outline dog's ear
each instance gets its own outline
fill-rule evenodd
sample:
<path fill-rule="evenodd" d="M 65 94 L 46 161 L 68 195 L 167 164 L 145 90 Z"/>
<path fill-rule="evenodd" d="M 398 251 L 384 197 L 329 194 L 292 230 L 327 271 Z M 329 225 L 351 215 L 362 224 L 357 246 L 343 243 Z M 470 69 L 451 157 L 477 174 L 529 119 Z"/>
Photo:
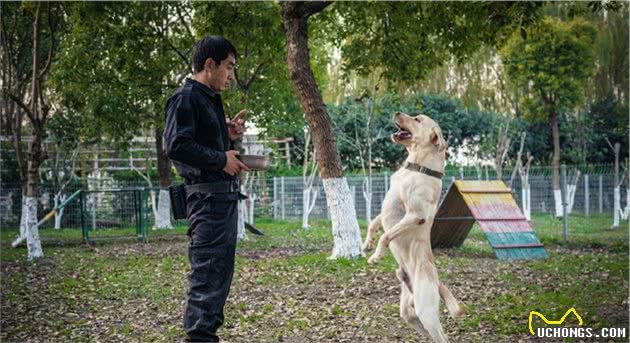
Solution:
<path fill-rule="evenodd" d="M 431 135 L 431 143 L 435 146 L 437 147 L 440 152 L 446 150 L 447 146 L 447 144 L 442 135 L 441 131 L 436 127 L 434 127 L 430 130 L 432 130 Z"/>

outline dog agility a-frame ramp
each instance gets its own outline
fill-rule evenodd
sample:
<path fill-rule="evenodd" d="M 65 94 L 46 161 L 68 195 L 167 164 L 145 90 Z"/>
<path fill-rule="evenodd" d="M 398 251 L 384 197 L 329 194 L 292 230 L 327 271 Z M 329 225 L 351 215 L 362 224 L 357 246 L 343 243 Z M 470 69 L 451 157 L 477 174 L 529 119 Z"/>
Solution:
<path fill-rule="evenodd" d="M 497 258 L 503 260 L 547 258 L 547 254 L 542 244 L 517 205 L 508 187 L 501 181 L 466 181 L 461 180 L 453 182 L 441 203 L 436 215 L 431 231 L 431 243 L 433 248 L 460 247 L 469 233 L 475 222 L 477 222 L 493 249 Z"/>

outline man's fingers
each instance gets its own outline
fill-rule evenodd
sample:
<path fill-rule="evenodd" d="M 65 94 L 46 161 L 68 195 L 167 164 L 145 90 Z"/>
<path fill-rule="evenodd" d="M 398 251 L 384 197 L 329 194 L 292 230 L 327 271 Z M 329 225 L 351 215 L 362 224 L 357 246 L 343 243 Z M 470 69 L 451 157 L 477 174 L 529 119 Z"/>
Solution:
<path fill-rule="evenodd" d="M 250 171 L 250 168 L 246 165 L 243 163 L 239 161 L 240 166 L 242 170 L 249 171 Z"/>
<path fill-rule="evenodd" d="M 242 120 L 241 117 L 243 117 L 247 114 L 248 110 L 247 109 L 243 109 L 236 114 L 232 120 L 234 121 L 238 120 Z"/>

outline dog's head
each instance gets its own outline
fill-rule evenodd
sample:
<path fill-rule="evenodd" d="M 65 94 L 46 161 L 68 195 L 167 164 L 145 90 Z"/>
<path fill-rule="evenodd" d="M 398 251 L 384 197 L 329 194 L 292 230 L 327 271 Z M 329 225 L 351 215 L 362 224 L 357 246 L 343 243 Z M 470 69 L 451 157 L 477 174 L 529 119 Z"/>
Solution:
<path fill-rule="evenodd" d="M 395 143 L 400 144 L 406 147 L 408 151 L 416 151 L 428 149 L 437 152 L 445 152 L 448 146 L 444 139 L 439 125 L 429 117 L 421 114 L 417 116 L 413 117 L 401 112 L 396 112 L 393 118 L 394 124 L 399 130 L 390 137 Z"/>

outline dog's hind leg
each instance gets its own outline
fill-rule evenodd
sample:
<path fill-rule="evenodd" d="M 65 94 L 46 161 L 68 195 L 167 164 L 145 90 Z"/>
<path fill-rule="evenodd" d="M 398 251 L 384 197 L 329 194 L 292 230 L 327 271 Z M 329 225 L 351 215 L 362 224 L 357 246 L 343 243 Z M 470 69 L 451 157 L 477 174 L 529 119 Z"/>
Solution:
<path fill-rule="evenodd" d="M 382 226 L 381 217 L 380 213 L 379 215 L 374 218 L 369 224 L 365 241 L 362 247 L 362 252 L 366 252 L 373 249 L 374 242 L 379 228 Z"/>
<path fill-rule="evenodd" d="M 441 326 L 439 315 L 440 314 L 439 307 L 440 300 L 439 287 L 439 282 L 437 276 L 437 271 L 432 263 L 423 263 L 416 267 L 412 282 L 413 290 L 413 300 L 416 314 L 425 329 L 434 342 L 442 343 L 449 342 Z"/>
<path fill-rule="evenodd" d="M 429 336 L 429 333 L 427 332 L 416 314 L 414 307 L 414 300 L 410 289 L 410 285 L 408 285 L 403 281 L 401 279 L 401 287 L 400 310 L 400 315 L 402 319 L 406 321 L 409 325 L 415 329 L 421 334 Z M 402 269 L 398 269 L 403 273 Z M 397 269 L 397 271 L 397 277 L 399 274 Z"/>
<path fill-rule="evenodd" d="M 409 280 L 409 275 L 406 273 L 402 267 L 399 267 L 396 271 L 396 275 L 399 280 L 402 284 L 406 286 L 409 292 L 412 292 L 412 288 L 410 278 Z"/>
<path fill-rule="evenodd" d="M 369 258 L 368 263 L 372 264 L 376 263 L 382 259 L 385 255 L 389 246 L 389 243 L 396 238 L 410 229 L 418 228 L 418 226 L 422 225 L 427 221 L 417 213 L 407 213 L 400 222 L 393 226 L 392 229 L 384 233 L 379 240 L 376 250 L 373 255 Z"/>

